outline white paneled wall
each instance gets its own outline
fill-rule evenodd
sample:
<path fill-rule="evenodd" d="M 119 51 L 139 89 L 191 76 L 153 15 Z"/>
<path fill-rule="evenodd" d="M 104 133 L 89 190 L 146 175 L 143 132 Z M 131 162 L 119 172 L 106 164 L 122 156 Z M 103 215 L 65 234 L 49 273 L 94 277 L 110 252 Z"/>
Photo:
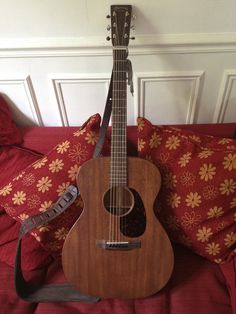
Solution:
<path fill-rule="evenodd" d="M 79 0 L 57 1 L 52 0 L 38 1 L 21 0 L 20 3 L 4 2 L 1 7 L 5 10 L 0 22 L 0 90 L 10 102 L 16 121 L 21 125 L 37 125 L 54 126 L 81 125 L 91 113 L 103 112 L 112 66 L 112 53 L 111 44 L 106 42 L 106 26 L 108 22 L 105 17 L 112 1 L 91 1 Z M 128 95 L 128 124 L 135 124 L 137 115 L 147 116 L 153 123 L 165 124 L 184 123 L 236 122 L 236 20 L 233 12 L 236 12 L 236 1 L 230 0 L 226 3 L 220 0 L 192 1 L 183 0 L 177 1 L 117 1 L 116 3 L 132 4 L 134 12 L 137 16 L 135 23 L 136 42 L 130 42 L 129 57 L 133 65 L 134 96 Z"/>

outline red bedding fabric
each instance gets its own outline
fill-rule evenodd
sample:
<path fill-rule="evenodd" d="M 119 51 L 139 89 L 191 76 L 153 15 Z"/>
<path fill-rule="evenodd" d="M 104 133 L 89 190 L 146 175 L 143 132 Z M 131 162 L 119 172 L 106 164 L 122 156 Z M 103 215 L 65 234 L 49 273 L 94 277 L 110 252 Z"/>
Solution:
<path fill-rule="evenodd" d="M 222 270 L 226 279 L 219 282 L 215 279 L 218 278 L 212 270 L 212 268 L 217 269 L 217 273 L 222 280 L 222 275 L 219 271 L 218 266 L 204 260 L 204 268 L 202 262 L 199 263 L 199 257 L 188 251 L 183 256 L 183 248 L 179 252 L 177 247 L 177 254 L 180 258 L 180 262 L 179 266 L 183 270 L 178 274 L 178 270 L 173 274 L 179 278 L 179 284 L 172 287 L 170 291 L 168 289 L 169 286 L 165 289 L 166 293 L 162 293 L 154 299 L 151 298 L 145 301 L 128 302 L 123 302 L 116 300 L 106 302 L 106 307 L 103 302 L 96 305 L 87 305 L 75 304 L 63 303 L 65 304 L 40 304 L 37 309 L 37 314 L 45 314 L 51 311 L 61 313 L 120 313 L 124 314 L 143 313 L 153 314 L 159 313 L 182 314 L 201 313 L 205 314 L 217 313 L 221 314 L 232 313 L 230 303 L 229 290 L 231 294 L 231 302 L 234 307 L 234 314 L 236 314 L 235 297 L 236 269 L 235 265 L 227 264 L 223 265 Z M 55 127 L 45 128 L 26 128 L 22 130 L 24 137 L 24 146 L 41 152 L 46 154 L 55 144 L 66 136 L 68 132 L 68 128 L 59 128 Z M 233 138 L 236 128 L 236 123 L 225 124 L 182 125 L 177 127 L 215 136 Z M 128 128 L 129 155 L 137 155 L 137 128 L 133 126 Z M 189 277 L 183 281 L 186 276 L 185 270 L 191 271 L 195 266 L 198 270 L 193 277 Z M 181 262 L 181 258 L 185 259 L 187 254 L 189 256 L 186 262 Z M 62 278 L 56 271 L 54 278 Z M 108 139 L 111 137 L 108 131 Z M 145 307 L 142 303 L 145 302 Z M 226 285 L 228 285 L 228 291 Z"/>
<path fill-rule="evenodd" d="M 3 145 L 9 145 L 18 144 L 22 142 L 22 135 L 20 131 L 16 126 L 13 120 L 12 119 L 12 114 L 11 112 L 8 104 L 4 97 L 0 94 L 0 146 Z"/>
<path fill-rule="evenodd" d="M 223 273 L 226 279 L 227 283 L 231 298 L 233 313 L 234 314 L 236 314 L 236 257 L 234 257 L 234 259 L 230 262 L 226 264 L 221 265 L 221 270 Z"/>
<path fill-rule="evenodd" d="M 137 300 L 120 300 L 116 299 L 110 300 L 104 300 L 94 304 L 76 303 L 61 303 L 39 304 L 35 314 L 44 314 L 53 313 L 62 314 L 66 313 L 75 314 L 112 314 L 155 314 L 159 313 L 168 314 L 232 314 L 229 296 L 225 284 L 225 280 L 218 266 L 206 260 L 179 246 L 174 246 L 175 256 L 175 265 L 173 274 L 171 279 L 167 286 L 158 294 L 148 298 Z M 47 282 L 64 282 L 64 277 L 60 265 L 54 264 L 50 269 L 47 278 Z"/>
<path fill-rule="evenodd" d="M 56 143 L 60 142 L 62 139 L 68 137 L 72 130 L 76 131 L 77 127 L 27 127 L 21 129 L 24 140 L 21 146 L 24 147 L 29 148 L 40 153 L 45 154 L 54 147 Z M 179 128 L 195 131 L 199 133 L 222 137 L 226 137 L 233 138 L 236 128 L 236 123 L 231 123 L 227 124 L 202 124 L 182 125 L 178 125 Z M 127 131 L 128 139 L 128 155 L 137 155 L 137 146 L 138 132 L 136 126 L 129 126 Z M 111 129 L 109 129 L 107 136 L 108 141 L 110 141 L 110 133 Z M 47 138 L 47 141 L 44 139 Z"/>
<path fill-rule="evenodd" d="M 232 265 L 224 272 L 225 278 L 218 266 L 206 260 L 179 246 L 175 246 L 175 269 L 171 280 L 163 291 L 157 295 L 143 300 L 132 300 L 128 301 L 116 300 L 108 300 L 93 304 L 71 303 L 54 303 L 40 304 L 36 305 L 19 300 L 15 293 L 13 283 L 13 269 L 4 263 L 0 263 L 0 313 L 5 314 L 32 314 L 30 313 L 43 314 L 53 313 L 62 314 L 68 313 L 93 314 L 157 314 L 161 313 L 166 314 L 228 314 L 232 313 L 230 296 L 226 286 L 226 278 L 231 286 L 232 296 L 235 295 L 235 269 Z M 65 137 L 68 128 L 36 128 L 22 130 L 25 137 L 24 146 L 42 153 L 46 153 L 59 141 Z M 232 136 L 236 127 L 236 124 L 232 124 L 225 127 L 221 125 L 215 126 L 190 126 L 189 129 L 195 129 L 203 133 L 222 136 Z M 47 282 L 64 282 L 65 280 L 60 265 L 53 263 L 50 268 L 47 277 Z M 128 131 L 130 152 L 132 155 L 136 154 L 135 148 L 137 143 L 136 128 L 131 126 Z M 27 272 L 26 277 L 43 280 L 45 268 L 32 272 Z M 27 245 L 24 240 L 23 248 Z M 223 266 L 226 269 L 227 264 Z"/>
<path fill-rule="evenodd" d="M 0 314 L 34 314 L 38 304 L 30 303 L 26 302 L 18 298 L 15 291 L 14 284 L 14 273 L 13 268 L 2 262 L 0 262 Z M 32 282 L 38 282 L 44 278 L 45 274 L 45 270 L 39 270 L 35 271 L 24 272 L 25 277 L 32 280 Z"/>

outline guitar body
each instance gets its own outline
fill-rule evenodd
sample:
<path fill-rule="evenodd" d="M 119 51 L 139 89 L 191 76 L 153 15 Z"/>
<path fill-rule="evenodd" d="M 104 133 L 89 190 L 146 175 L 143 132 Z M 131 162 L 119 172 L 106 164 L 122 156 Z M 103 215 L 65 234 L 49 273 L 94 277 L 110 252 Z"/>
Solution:
<path fill-rule="evenodd" d="M 116 214 L 111 214 L 104 206 L 104 196 L 110 188 L 110 157 L 103 157 L 87 161 L 80 169 L 77 180 L 84 204 L 83 212 L 70 231 L 65 241 L 62 254 L 63 269 L 68 281 L 78 288 L 81 293 L 97 296 L 101 298 L 142 298 L 153 294 L 160 290 L 167 282 L 171 275 L 174 261 L 172 248 L 168 237 L 155 215 L 153 209 L 154 202 L 160 187 L 160 174 L 157 168 L 150 162 L 139 158 L 127 157 L 127 185 L 128 189 L 137 191 L 144 205 L 146 221 L 144 233 L 137 238 L 130 238 L 122 234 L 120 224 L 122 219 Z M 108 249 L 99 243 L 109 238 L 111 222 L 111 217 L 115 222 L 115 236 L 122 243 L 139 241 L 137 247 L 128 249 L 120 248 Z M 135 202 L 130 210 L 135 210 Z"/>

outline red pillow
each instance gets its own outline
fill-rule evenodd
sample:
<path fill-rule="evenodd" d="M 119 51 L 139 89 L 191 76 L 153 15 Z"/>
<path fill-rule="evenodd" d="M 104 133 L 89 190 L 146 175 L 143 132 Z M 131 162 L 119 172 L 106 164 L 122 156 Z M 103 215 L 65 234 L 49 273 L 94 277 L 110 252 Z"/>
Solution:
<path fill-rule="evenodd" d="M 12 119 L 12 114 L 6 101 L 2 95 L 0 93 L 0 145 L 9 145 L 18 144 L 22 142 L 22 136 L 19 130 Z"/>
<path fill-rule="evenodd" d="M 75 184 L 76 175 L 79 168 L 86 160 L 92 158 L 100 127 L 100 115 L 96 114 L 89 119 L 84 125 L 75 132 L 73 132 L 63 141 L 59 143 L 47 154 L 42 158 L 29 166 L 20 173 L 0 190 L 0 202 L 4 207 L 7 213 L 16 220 L 20 222 L 25 219 L 40 212 L 45 211 L 54 203 L 70 184 Z M 60 254 L 67 233 L 81 213 L 83 205 L 80 197 L 73 205 L 62 214 L 49 223 L 40 227 L 31 233 L 41 244 L 45 249 L 57 255 Z"/>
<path fill-rule="evenodd" d="M 33 162 L 41 158 L 41 155 L 32 152 L 28 150 L 15 147 L 2 147 L 0 150 L 0 174 L 1 172 L 0 183 L 1 187 L 5 186 L 12 177 L 17 173 Z M 13 267 L 14 263 L 17 240 L 20 227 L 20 223 L 10 217 L 0 203 L 0 260 Z M 36 240 L 31 237 L 27 237 L 24 241 L 22 252 L 22 268 L 25 270 L 30 270 L 41 267 L 50 260 L 49 253 L 44 250 Z"/>
<path fill-rule="evenodd" d="M 236 229 L 236 141 L 232 139 L 218 138 L 210 136 L 197 134 L 189 131 L 167 126 L 153 126 L 147 119 L 139 118 L 138 123 L 139 134 L 138 139 L 138 146 L 139 156 L 153 161 L 160 170 L 162 177 L 162 186 L 159 194 L 157 213 L 172 240 L 190 247 L 197 253 L 217 263 L 222 263 L 231 259 L 235 253 Z"/>

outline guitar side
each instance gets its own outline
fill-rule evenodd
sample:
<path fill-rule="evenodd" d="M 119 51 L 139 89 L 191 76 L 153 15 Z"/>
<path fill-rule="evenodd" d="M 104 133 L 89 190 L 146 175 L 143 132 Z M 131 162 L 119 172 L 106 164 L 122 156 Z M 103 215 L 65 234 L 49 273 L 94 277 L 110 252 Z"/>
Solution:
<path fill-rule="evenodd" d="M 141 246 L 131 250 L 108 250 L 98 246 L 96 242 L 106 239 L 109 233 L 109 224 L 111 214 L 104 208 L 103 199 L 104 195 L 109 188 L 109 182 L 110 160 L 108 156 L 87 161 L 81 168 L 78 175 L 78 183 L 84 203 L 84 210 L 82 214 L 70 231 L 65 241 L 62 254 L 62 262 L 65 275 L 70 283 L 79 289 L 82 293 L 100 297 L 101 298 L 139 298 L 151 295 L 162 289 L 169 279 L 173 269 L 174 260 L 172 247 L 166 233 L 154 214 L 153 207 L 154 201 L 158 193 L 160 186 L 160 174 L 157 168 L 151 162 L 138 158 L 132 157 L 128 157 L 128 188 L 133 189 L 139 194 L 144 205 L 146 216 L 146 225 L 145 232 L 139 237 L 130 239 L 122 234 L 119 235 L 122 239 L 134 241 L 138 240 Z"/>

